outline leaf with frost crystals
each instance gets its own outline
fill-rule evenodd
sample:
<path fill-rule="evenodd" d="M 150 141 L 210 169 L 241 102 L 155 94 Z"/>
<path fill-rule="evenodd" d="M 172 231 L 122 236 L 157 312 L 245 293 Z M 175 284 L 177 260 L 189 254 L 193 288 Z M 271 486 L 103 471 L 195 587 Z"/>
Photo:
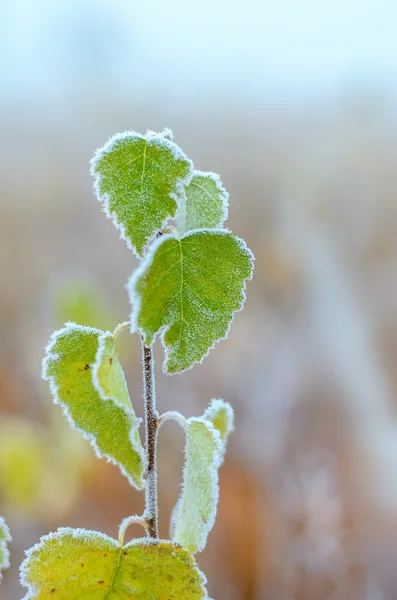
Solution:
<path fill-rule="evenodd" d="M 111 218 L 130 248 L 139 256 L 143 255 L 145 247 L 151 238 L 164 227 L 168 219 L 174 217 L 179 203 L 183 198 L 183 186 L 189 183 L 192 170 L 192 163 L 175 143 L 170 129 L 159 133 L 149 131 L 144 135 L 133 132 L 127 132 L 113 136 L 103 147 L 97 150 L 91 162 L 91 172 L 95 179 L 94 189 L 99 200 L 103 202 L 106 214 Z"/>
<path fill-rule="evenodd" d="M 222 460 L 223 446 L 219 431 L 208 421 L 201 418 L 190 418 L 185 423 L 186 433 L 185 462 L 182 494 L 175 507 L 172 517 L 172 537 L 173 541 L 180 544 L 186 549 L 193 553 L 202 551 L 206 544 L 207 537 L 214 524 L 219 494 L 218 475 L 218 469 Z"/>
<path fill-rule="evenodd" d="M 222 228 L 228 216 L 228 200 L 229 196 L 227 192 L 223 187 L 219 175 L 211 172 L 203 172 L 195 170 L 189 184 L 185 189 L 185 200 L 181 205 L 178 211 L 176 219 L 178 233 L 181 235 L 188 231 L 204 228 Z"/>
<path fill-rule="evenodd" d="M 212 399 L 210 404 L 203 415 L 203 419 L 209 420 L 218 431 L 219 431 L 223 449 L 222 454 L 222 459 L 226 449 L 228 436 L 234 430 L 234 411 L 230 404 L 221 399 Z"/>
<path fill-rule="evenodd" d="M 125 600 L 129 598 L 138 600 L 200 600 L 206 598 L 205 579 L 189 552 L 167 540 L 152 540 L 148 538 L 135 539 L 124 546 L 120 546 L 117 541 L 103 534 L 91 531 L 63 528 L 54 533 L 42 537 L 40 542 L 27 552 L 27 557 L 21 566 L 21 583 L 30 590 L 23 600 L 44 600 L 50 597 L 59 600 Z"/>
<path fill-rule="evenodd" d="M 95 387 L 104 400 L 112 400 L 117 404 L 132 411 L 132 406 L 123 369 L 118 359 L 115 343 L 113 336 L 110 332 L 105 332 L 99 338 L 99 344 L 92 372 L 92 376 Z M 137 428 L 135 433 L 139 436 Z"/>
<path fill-rule="evenodd" d="M 162 340 L 166 353 L 163 369 L 168 374 L 180 372 L 203 360 L 215 343 L 226 336 L 235 312 L 241 310 L 245 299 L 245 281 L 253 276 L 253 256 L 244 241 L 234 236 L 227 230 L 202 229 L 188 233 L 179 240 L 172 235 L 163 236 L 153 244 L 146 258 L 129 283 L 130 298 L 133 305 L 132 321 L 142 334 L 146 345 L 151 345 L 156 334 L 163 330 Z"/>
<path fill-rule="evenodd" d="M 94 447 L 99 457 L 104 456 L 119 466 L 132 485 L 139 489 L 144 487 L 143 476 L 145 467 L 143 450 L 138 430 L 139 423 L 128 397 L 126 384 L 110 334 L 96 329 L 68 323 L 65 328 L 54 333 L 46 350 L 46 356 L 43 362 L 43 378 L 49 381 L 55 403 L 61 404 L 72 425 L 82 432 Z"/>
<path fill-rule="evenodd" d="M 9 559 L 9 552 L 7 544 L 11 541 L 10 531 L 3 518 L 0 516 L 0 583 L 2 579 L 2 570 L 9 568 L 10 564 Z"/>

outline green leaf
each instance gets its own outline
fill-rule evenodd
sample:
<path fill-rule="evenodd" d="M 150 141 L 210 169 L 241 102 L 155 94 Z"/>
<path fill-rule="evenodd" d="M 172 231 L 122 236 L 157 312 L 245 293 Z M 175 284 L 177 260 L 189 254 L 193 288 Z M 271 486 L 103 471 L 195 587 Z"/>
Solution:
<path fill-rule="evenodd" d="M 222 228 L 228 216 L 228 200 L 229 196 L 227 192 L 223 187 L 220 178 L 217 174 L 210 172 L 205 173 L 200 171 L 194 170 L 192 179 L 189 184 L 185 189 L 185 202 L 182 203 L 178 211 L 176 219 L 178 233 L 181 235 L 190 230 L 206 228 Z"/>
<path fill-rule="evenodd" d="M 222 456 L 223 456 L 226 450 L 228 436 L 234 430 L 234 412 L 230 404 L 221 399 L 212 399 L 210 405 L 203 414 L 203 418 L 211 422 L 215 428 L 219 431 L 223 449 Z"/>
<path fill-rule="evenodd" d="M 103 202 L 106 214 L 111 218 L 129 247 L 139 256 L 143 255 L 145 247 L 151 238 L 164 227 L 168 219 L 175 216 L 178 204 L 183 200 L 183 186 L 189 183 L 192 170 L 192 164 L 181 150 L 173 141 L 173 136 L 171 130 L 164 130 L 161 134 L 149 131 L 144 136 L 134 132 L 127 132 L 115 135 L 101 148 L 97 150 L 91 162 L 91 172 L 95 179 L 94 188 L 98 199 Z"/>
<path fill-rule="evenodd" d="M 133 410 L 128 390 L 124 372 L 118 359 L 114 338 L 110 332 L 105 332 L 99 338 L 99 344 L 92 372 L 93 383 L 104 400 L 111 400 L 122 407 L 126 407 L 129 411 Z M 137 427 L 136 432 L 139 442 L 139 435 Z"/>
<path fill-rule="evenodd" d="M 91 443 L 100 458 L 104 456 L 119 466 L 132 485 L 139 489 L 143 489 L 144 455 L 138 431 L 139 422 L 131 405 L 126 399 L 127 391 L 124 376 L 120 374 L 121 369 L 115 351 L 111 346 L 110 334 L 91 328 L 68 323 L 65 328 L 55 332 L 50 340 L 43 363 L 43 378 L 49 381 L 55 403 L 61 404 L 72 425 L 78 429 Z M 105 367 L 104 360 L 109 362 L 112 357 L 112 368 Z M 98 390 L 102 390 L 102 396 Z"/>
<path fill-rule="evenodd" d="M 7 544 L 12 540 L 9 529 L 2 517 L 0 517 L 0 583 L 2 579 L 2 570 L 9 568 L 10 564 L 9 559 L 9 552 Z"/>
<path fill-rule="evenodd" d="M 45 600 L 50 597 L 59 600 L 169 600 L 198 600 L 206 598 L 205 579 L 190 553 L 169 541 L 144 539 L 135 539 L 123 547 L 110 537 L 97 532 L 64 528 L 42 538 L 39 544 L 28 551 L 27 556 L 21 567 L 21 583 L 30 590 L 24 600 Z"/>
<path fill-rule="evenodd" d="M 186 549 L 193 553 L 202 551 L 205 547 L 208 534 L 214 525 L 219 494 L 218 471 L 221 462 L 223 449 L 219 431 L 208 421 L 201 418 L 191 418 L 186 421 L 186 434 L 185 461 L 182 494 L 173 512 L 172 519 L 172 537 L 173 541 L 180 544 Z"/>
<path fill-rule="evenodd" d="M 163 369 L 168 374 L 180 372 L 203 360 L 215 343 L 227 335 L 235 312 L 241 310 L 245 299 L 245 280 L 250 279 L 253 271 L 253 257 L 243 240 L 233 236 L 228 230 L 204 230 L 189 232 L 179 240 L 172 235 L 163 236 L 153 244 L 145 260 L 131 279 L 129 285 L 130 299 L 133 305 L 132 324 L 143 334 L 145 345 L 150 346 L 156 334 L 163 330 L 162 340 L 166 353 Z"/>

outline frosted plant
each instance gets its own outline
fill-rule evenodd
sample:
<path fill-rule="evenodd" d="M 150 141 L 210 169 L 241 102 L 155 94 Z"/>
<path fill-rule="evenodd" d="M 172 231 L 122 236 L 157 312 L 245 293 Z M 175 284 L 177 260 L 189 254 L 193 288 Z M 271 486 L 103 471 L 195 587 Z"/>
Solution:
<path fill-rule="evenodd" d="M 253 255 L 242 240 L 223 227 L 228 211 L 228 196 L 217 175 L 194 170 L 192 163 L 174 142 L 172 132 L 167 130 L 158 134 L 150 131 L 143 135 L 132 132 L 116 135 L 95 153 L 91 166 L 96 195 L 128 246 L 143 261 L 128 283 L 131 312 L 130 320 L 115 327 L 113 333 L 69 322 L 51 336 L 43 363 L 43 378 L 49 382 L 54 401 L 62 406 L 71 425 L 79 430 L 91 443 L 99 457 L 105 457 L 118 466 L 134 487 L 145 492 L 146 504 L 144 514 L 129 516 L 120 523 L 118 541 L 97 532 L 64 528 L 45 536 L 29 551 L 21 567 L 21 581 L 29 590 L 24 600 L 41 600 L 48 597 L 72 600 L 94 598 L 98 599 L 185 600 L 207 599 L 205 576 L 198 569 L 193 555 L 203 550 L 215 520 L 219 493 L 218 470 L 224 459 L 228 435 L 233 428 L 233 411 L 229 404 L 215 398 L 201 417 L 186 418 L 173 409 L 159 416 L 156 407 L 153 346 L 158 335 L 165 349 L 163 371 L 167 374 L 179 373 L 202 361 L 217 342 L 226 337 L 235 313 L 242 308 L 245 298 L 245 284 L 253 274 Z M 170 540 L 159 540 L 158 522 L 156 450 L 159 427 L 170 418 L 176 420 L 184 430 L 186 438 L 182 493 L 173 511 Z M 141 442 L 140 421 L 136 416 L 116 349 L 118 335 L 126 329 L 141 336 L 142 345 L 146 443 Z M 144 527 L 145 536 L 124 544 L 125 531 L 132 523 Z"/>
<path fill-rule="evenodd" d="M 2 570 L 6 569 L 10 566 L 9 559 L 9 555 L 8 544 L 11 540 L 10 532 L 7 525 L 2 517 L 0 517 L 0 583 L 2 578 Z"/>

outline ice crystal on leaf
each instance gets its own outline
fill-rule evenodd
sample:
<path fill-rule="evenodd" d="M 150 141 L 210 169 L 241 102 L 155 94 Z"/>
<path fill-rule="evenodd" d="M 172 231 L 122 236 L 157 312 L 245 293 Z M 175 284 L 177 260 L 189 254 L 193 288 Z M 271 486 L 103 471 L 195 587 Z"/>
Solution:
<path fill-rule="evenodd" d="M 0 583 L 2 579 L 2 570 L 9 568 L 10 564 L 9 559 L 9 555 L 8 544 L 11 540 L 9 529 L 2 517 L 0 517 Z"/>
<path fill-rule="evenodd" d="M 141 257 L 148 242 L 166 224 L 167 220 L 174 217 L 179 203 L 183 200 L 184 186 L 189 183 L 192 172 L 192 163 L 174 142 L 170 130 L 159 133 L 148 131 L 145 136 L 134 132 L 127 132 L 115 135 L 101 148 L 97 150 L 91 162 L 91 172 L 94 177 L 94 189 L 98 199 L 104 203 L 104 209 L 107 215 L 112 218 L 122 237 L 136 254 Z"/>
<path fill-rule="evenodd" d="M 96 329 L 70 323 L 64 328 L 54 333 L 47 348 L 46 356 L 43 362 L 43 378 L 49 380 L 55 403 L 61 404 L 72 425 L 81 431 L 88 438 L 100 457 L 104 456 L 119 466 L 132 484 L 139 489 L 143 488 L 144 454 L 138 430 L 139 423 L 131 404 L 127 399 L 128 393 L 124 377 L 111 341 L 111 335 Z M 104 366 L 104 361 L 108 361 L 108 365 Z"/>
<path fill-rule="evenodd" d="M 101 533 L 77 529 L 62 528 L 56 532 L 42 537 L 40 543 L 27 552 L 27 557 L 21 567 L 21 583 L 30 590 L 23 600 L 44 600 L 50 597 L 59 600 L 124 600 L 131 598 L 142 600 L 201 600 L 207 598 L 205 587 L 206 581 L 189 552 L 167 540 L 136 539 L 121 547 L 117 541 Z"/>
<path fill-rule="evenodd" d="M 133 410 L 128 390 L 124 372 L 118 359 L 114 337 L 109 331 L 101 334 L 98 339 L 98 348 L 93 367 L 92 374 L 93 383 L 100 395 L 105 400 L 110 400 L 122 407 L 126 407 L 128 411 Z"/>
<path fill-rule="evenodd" d="M 213 228 L 215 229 L 223 227 L 228 215 L 228 200 L 229 196 L 227 192 L 223 187 L 219 175 L 211 172 L 203 172 L 195 170 L 189 184 L 185 189 L 185 200 L 181 205 L 176 218 L 177 228 L 179 235 L 183 235 L 187 231 L 204 228 Z"/>
<path fill-rule="evenodd" d="M 222 443 L 222 456 L 225 453 L 229 434 L 234 430 L 234 412 L 230 404 L 221 399 L 212 399 L 210 404 L 203 415 L 203 419 L 209 420 L 219 432 Z"/>
<path fill-rule="evenodd" d="M 144 337 L 145 344 L 150 345 L 159 331 L 163 330 L 162 340 L 166 351 L 164 371 L 169 374 L 180 372 L 203 360 L 215 343 L 226 336 L 236 311 L 241 310 L 245 299 L 245 281 L 251 278 L 253 269 L 253 257 L 244 242 L 226 230 L 203 229 L 190 232 L 180 239 L 172 235 L 164 236 L 154 243 L 142 264 L 129 283 L 130 300 L 133 306 L 132 321 Z"/>
<path fill-rule="evenodd" d="M 208 534 L 214 525 L 219 494 L 218 477 L 218 469 L 221 463 L 223 447 L 219 431 L 208 420 L 192 417 L 185 422 L 186 433 L 185 462 L 183 480 L 183 491 L 172 514 L 172 539 L 193 553 L 202 551 L 205 546 Z"/>

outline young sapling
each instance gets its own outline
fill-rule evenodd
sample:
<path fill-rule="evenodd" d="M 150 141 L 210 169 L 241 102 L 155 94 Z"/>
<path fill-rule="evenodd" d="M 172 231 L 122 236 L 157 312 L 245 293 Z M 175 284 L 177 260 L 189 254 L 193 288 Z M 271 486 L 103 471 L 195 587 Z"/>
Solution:
<path fill-rule="evenodd" d="M 246 284 L 253 274 L 253 256 L 245 243 L 224 227 L 228 212 L 228 195 L 217 175 L 195 170 L 193 164 L 175 143 L 170 129 L 159 133 L 148 131 L 144 136 L 131 131 L 116 135 L 97 151 L 91 162 L 95 193 L 129 247 L 142 262 L 127 285 L 131 308 L 130 319 L 110 332 L 71 323 L 52 335 L 43 362 L 43 376 L 49 383 L 54 400 L 62 406 L 70 423 L 90 441 L 98 456 L 117 464 L 132 486 L 145 492 L 146 506 L 143 514 L 128 517 L 120 524 L 118 540 L 97 532 L 64 527 L 44 537 L 29 551 L 21 567 L 21 581 L 29 590 L 24 600 L 43 600 L 48 597 L 69 600 L 85 599 L 198 600 L 207 598 L 205 576 L 199 571 L 193 555 L 203 550 L 215 520 L 219 492 L 218 470 L 224 458 L 228 435 L 233 428 L 233 411 L 229 404 L 215 398 L 201 417 L 186 418 L 173 409 L 159 416 L 156 405 L 153 346 L 158 335 L 166 351 L 162 370 L 167 374 L 180 373 L 201 362 L 218 341 L 226 337 L 235 313 L 243 308 Z M 182 425 L 186 438 L 182 493 L 173 511 L 170 540 L 159 539 L 156 453 L 159 428 L 170 418 Z M 140 420 L 136 416 L 116 349 L 118 335 L 125 329 L 140 335 L 142 345 L 143 383 L 146 437 L 143 445 L 139 434 Z M 125 532 L 132 523 L 144 527 L 145 536 L 124 544 Z"/>

